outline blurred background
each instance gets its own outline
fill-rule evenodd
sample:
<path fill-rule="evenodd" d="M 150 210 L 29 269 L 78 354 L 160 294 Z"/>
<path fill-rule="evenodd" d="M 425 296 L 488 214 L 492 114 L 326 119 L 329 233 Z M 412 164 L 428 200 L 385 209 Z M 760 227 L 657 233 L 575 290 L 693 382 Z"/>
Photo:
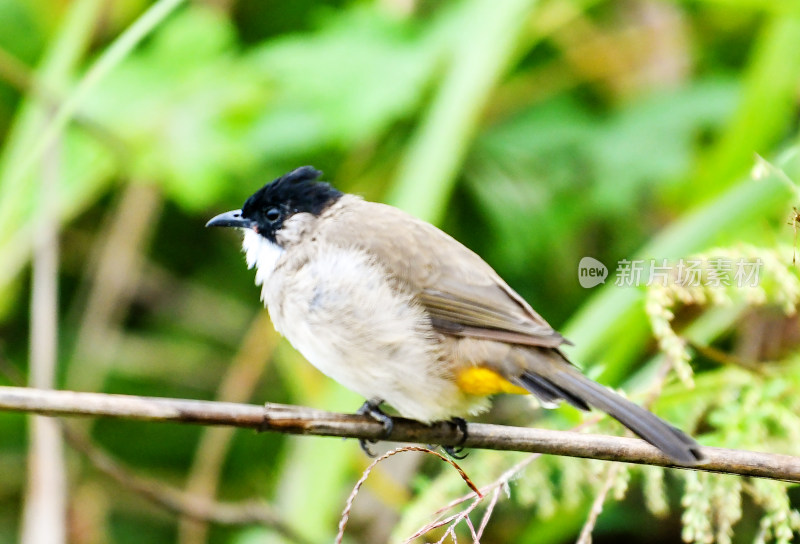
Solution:
<path fill-rule="evenodd" d="M 576 344 L 568 353 L 590 376 L 625 392 L 708 445 L 800 455 L 800 328 L 793 312 L 799 293 L 793 259 L 800 93 L 800 2 L 793 0 L 380 0 L 370 1 L 178 0 L 0 0 L 0 385 L 28 385 L 87 391 L 259 403 L 272 401 L 354 412 L 363 400 L 318 373 L 274 333 L 242 256 L 238 234 L 203 228 L 210 216 L 239 206 L 259 186 L 300 165 L 313 164 L 338 188 L 397 206 L 434 223 L 479 253 L 555 327 Z M 191 543 L 331 542 L 348 494 L 369 462 L 355 441 L 117 420 L 79 421 L 66 445 L 57 428 L 20 414 L 0 413 L 0 543 Z M 583 528 L 598 542 L 788 542 L 800 528 L 800 491 L 785 484 L 541 456 L 514 476 L 490 513 L 482 542 L 573 543 Z M 345 542 L 403 542 L 467 489 L 454 470 L 430 457 L 408 452 L 378 466 L 356 499 Z M 759 257 L 766 263 L 758 291 L 680 292 L 613 285 L 620 259 L 680 259 L 699 254 Z M 617 423 L 566 407 L 544 413 L 524 398 L 504 398 L 483 420 L 506 423 L 621 434 Z M 261 501 L 272 522 L 225 524 L 193 520 L 162 504 L 178 490 L 199 501 Z M 528 455 L 475 451 L 461 464 L 478 486 L 488 485 Z M 604 262 L 611 273 L 605 284 L 587 290 L 578 285 L 578 262 L 586 255 Z M 413 541 L 455 541 L 443 526 Z M 596 526 L 586 525 L 591 505 L 606 502 Z M 489 505 L 486 500 L 471 515 L 476 528 Z M 466 522 L 455 531 L 460 541 L 473 541 Z"/>

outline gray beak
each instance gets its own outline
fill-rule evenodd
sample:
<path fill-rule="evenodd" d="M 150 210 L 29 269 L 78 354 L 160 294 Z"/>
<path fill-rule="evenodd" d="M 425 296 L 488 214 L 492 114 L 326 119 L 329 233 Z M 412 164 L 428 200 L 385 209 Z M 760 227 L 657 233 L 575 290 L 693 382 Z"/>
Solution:
<path fill-rule="evenodd" d="M 218 215 L 214 217 L 206 223 L 205 227 L 224 227 L 247 228 L 251 228 L 256 224 L 253 220 L 242 217 L 242 210 L 233 210 Z"/>

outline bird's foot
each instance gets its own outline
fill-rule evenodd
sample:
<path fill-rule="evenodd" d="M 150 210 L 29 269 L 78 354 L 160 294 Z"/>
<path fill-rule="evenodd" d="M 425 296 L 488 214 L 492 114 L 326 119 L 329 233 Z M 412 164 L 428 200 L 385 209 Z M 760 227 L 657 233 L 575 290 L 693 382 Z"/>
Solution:
<path fill-rule="evenodd" d="M 461 460 L 467 457 L 468 453 L 461 453 L 464 451 L 463 444 L 465 443 L 468 436 L 467 423 L 463 418 L 457 417 L 453 417 L 448 423 L 455 428 L 461 431 L 461 437 L 456 445 L 452 446 L 442 446 L 442 449 L 451 457 L 458 460 Z"/>
<path fill-rule="evenodd" d="M 357 412 L 358 415 L 367 415 L 382 424 L 383 428 L 383 433 L 381 438 L 388 438 L 393 430 L 393 422 L 392 418 L 383 412 L 380 407 L 383 401 L 379 399 L 371 399 L 364 402 Z M 374 444 L 379 441 L 360 438 L 359 443 L 362 450 L 370 457 L 375 457 L 375 454 L 369 449 L 369 444 Z"/>

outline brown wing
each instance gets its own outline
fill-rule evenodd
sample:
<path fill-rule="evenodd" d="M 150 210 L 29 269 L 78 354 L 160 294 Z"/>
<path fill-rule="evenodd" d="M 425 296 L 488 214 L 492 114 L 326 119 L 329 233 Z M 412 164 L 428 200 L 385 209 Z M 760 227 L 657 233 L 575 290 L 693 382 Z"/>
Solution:
<path fill-rule="evenodd" d="M 429 312 L 434 327 L 442 332 L 455 335 L 477 337 L 533 346 L 556 347 L 567 342 L 514 291 L 507 285 L 491 267 L 476 254 L 442 231 L 393 207 L 365 201 L 347 194 L 347 207 L 331 209 L 332 215 L 325 223 L 324 232 L 315 233 L 325 238 L 327 242 L 348 247 L 357 247 L 375 256 L 387 269 L 396 281 L 418 294 L 417 299 Z"/>

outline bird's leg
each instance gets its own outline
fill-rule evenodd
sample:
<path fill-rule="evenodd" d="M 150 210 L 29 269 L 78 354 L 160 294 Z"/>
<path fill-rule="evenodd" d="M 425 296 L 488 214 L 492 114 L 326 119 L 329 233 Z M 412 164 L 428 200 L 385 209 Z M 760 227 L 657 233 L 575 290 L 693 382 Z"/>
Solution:
<path fill-rule="evenodd" d="M 463 445 L 465 443 L 468 436 L 467 423 L 463 418 L 457 417 L 453 417 L 448 423 L 455 428 L 461 431 L 461 437 L 456 445 L 452 446 L 442 446 L 442 449 L 452 458 L 460 460 L 466 458 L 468 453 L 461 454 L 464 450 Z"/>
<path fill-rule="evenodd" d="M 388 438 L 393 430 L 393 422 L 392 418 L 383 412 L 380 407 L 383 401 L 377 398 L 365 401 L 356 413 L 359 415 L 368 415 L 383 425 L 383 433 L 382 438 Z M 379 440 L 371 440 L 360 438 L 359 443 L 361 448 L 369 457 L 375 457 L 375 454 L 369 448 L 368 444 L 375 444 Z"/>

